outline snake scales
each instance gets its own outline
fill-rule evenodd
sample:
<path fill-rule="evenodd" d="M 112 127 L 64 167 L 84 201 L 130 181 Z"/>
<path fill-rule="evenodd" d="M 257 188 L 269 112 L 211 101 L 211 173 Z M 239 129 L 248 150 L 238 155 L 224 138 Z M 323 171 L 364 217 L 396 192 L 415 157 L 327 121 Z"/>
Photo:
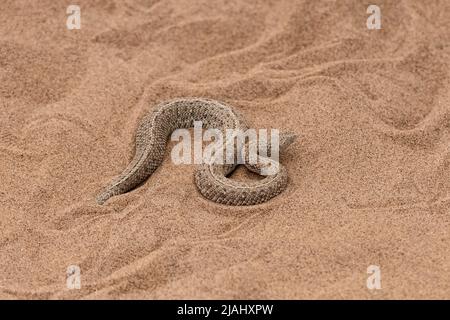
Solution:
<path fill-rule="evenodd" d="M 219 128 L 223 133 L 225 129 L 240 129 L 244 131 L 249 129 L 244 119 L 229 106 L 223 103 L 213 100 L 201 98 L 185 98 L 167 101 L 160 104 L 151 112 L 142 119 L 136 131 L 136 142 L 135 156 L 126 169 L 105 188 L 97 197 L 97 203 L 102 204 L 113 196 L 125 193 L 138 186 L 150 176 L 162 163 L 168 138 L 176 128 L 192 128 L 195 120 L 202 120 L 204 128 Z M 212 164 L 201 164 L 195 169 L 194 179 L 200 193 L 206 198 L 221 204 L 232 205 L 252 205 L 265 202 L 281 193 L 287 187 L 287 171 L 279 162 L 277 172 L 257 181 L 244 182 L 232 180 L 226 177 L 236 168 L 237 164 Z M 248 169 L 261 175 L 261 168 L 272 160 L 257 154 L 258 160 L 256 164 L 244 163 Z M 280 133 L 279 148 L 281 152 L 295 139 L 295 135 L 290 133 Z M 248 154 L 244 154 L 245 158 L 248 161 Z"/>

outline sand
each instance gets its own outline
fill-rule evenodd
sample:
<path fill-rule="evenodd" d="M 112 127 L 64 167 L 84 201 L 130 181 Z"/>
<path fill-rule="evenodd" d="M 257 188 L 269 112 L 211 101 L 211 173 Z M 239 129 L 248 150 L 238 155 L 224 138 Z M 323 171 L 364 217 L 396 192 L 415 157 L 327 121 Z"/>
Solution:
<path fill-rule="evenodd" d="M 81 0 L 81 30 L 66 29 L 66 1 L 2 0 L 0 8 L 0 299 L 23 299 L 315 299 L 450 298 L 450 68 L 450 1 L 376 1 L 382 13 L 382 30 L 369 30 L 366 26 L 368 1 L 223 0 L 219 1 Z M 287 190 L 266 204 L 248 207 L 229 207 L 210 202 L 199 194 L 193 182 L 193 165 L 173 165 L 168 152 L 163 165 L 142 186 L 101 206 L 94 202 L 96 194 L 127 165 L 134 153 L 134 132 L 138 122 L 157 102 L 184 96 L 202 96 L 226 102 L 241 112 L 254 128 L 274 128 L 298 132 L 299 140 L 280 158 L 291 176 Z M 366 285 L 369 265 L 380 266 L 382 289 L 369 290 Z M 81 289 L 68 289 L 66 271 L 69 265 L 80 266 Z M 255 179 L 241 167 L 234 177 L 241 179 Z"/>

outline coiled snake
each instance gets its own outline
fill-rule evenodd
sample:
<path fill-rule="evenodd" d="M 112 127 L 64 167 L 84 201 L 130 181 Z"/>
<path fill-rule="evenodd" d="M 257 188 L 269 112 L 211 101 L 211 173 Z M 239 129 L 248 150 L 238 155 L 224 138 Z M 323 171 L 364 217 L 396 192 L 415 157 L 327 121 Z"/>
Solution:
<path fill-rule="evenodd" d="M 201 98 L 182 98 L 168 101 L 161 103 L 151 112 L 142 119 L 136 131 L 136 142 L 135 156 L 126 169 L 105 188 L 97 197 L 97 203 L 102 204 L 111 197 L 128 192 L 142 183 L 159 167 L 163 160 L 168 138 L 175 129 L 193 127 L 195 121 L 202 120 L 204 128 L 218 128 L 223 132 L 227 129 L 247 130 L 248 126 L 242 116 L 237 113 L 229 106 L 223 103 L 213 100 Z M 266 175 L 262 180 L 246 182 L 230 180 L 227 176 L 236 168 L 237 164 L 223 164 L 211 163 L 199 165 L 195 170 L 194 179 L 200 193 L 206 198 L 218 203 L 229 205 L 253 205 L 265 202 L 279 194 L 287 187 L 287 171 L 281 164 L 277 163 L 279 169 L 274 174 Z M 257 164 L 243 163 L 250 170 L 259 174 L 264 166 L 274 161 L 259 154 Z M 279 149 L 281 153 L 287 146 L 293 142 L 296 136 L 291 133 L 280 133 L 279 138 Z M 245 159 L 249 159 L 248 148 L 244 148 Z"/>

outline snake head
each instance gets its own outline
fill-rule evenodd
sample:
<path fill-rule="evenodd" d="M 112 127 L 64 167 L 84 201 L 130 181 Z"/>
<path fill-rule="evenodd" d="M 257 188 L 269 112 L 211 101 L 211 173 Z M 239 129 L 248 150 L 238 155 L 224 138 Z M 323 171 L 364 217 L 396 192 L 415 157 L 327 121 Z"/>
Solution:
<path fill-rule="evenodd" d="M 279 146 L 280 150 L 284 150 L 285 149 L 297 139 L 298 135 L 293 132 L 291 132 L 287 131 L 289 132 L 284 132 L 280 133 L 279 138 Z"/>

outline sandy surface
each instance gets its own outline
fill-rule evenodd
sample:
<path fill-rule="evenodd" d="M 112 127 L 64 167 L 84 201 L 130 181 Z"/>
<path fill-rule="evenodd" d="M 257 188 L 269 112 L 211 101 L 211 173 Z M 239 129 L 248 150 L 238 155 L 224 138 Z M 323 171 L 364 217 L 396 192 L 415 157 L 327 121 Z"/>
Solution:
<path fill-rule="evenodd" d="M 382 30 L 368 30 L 366 25 L 368 1 L 297 1 L 287 0 L 217 1 L 85 0 L 75 3 L 81 6 L 82 30 L 66 30 L 66 1 L 1 0 L 0 11 L 0 298 L 165 298 L 279 298 L 450 298 L 450 68 L 450 1 L 376 1 L 382 9 Z M 160 101 L 183 96 L 201 96 L 224 101 L 236 107 L 255 128 L 277 128 L 296 131 L 301 137 L 282 158 L 291 178 L 286 192 L 262 205 L 238 208 L 218 205 L 201 197 L 193 182 L 193 166 L 175 166 L 168 155 L 161 168 L 138 189 L 110 200 L 104 207 L 94 203 L 95 195 L 126 166 L 134 152 L 134 132 L 139 119 Z M 70 264 L 81 267 L 81 290 L 66 289 L 66 269 Z M 381 267 L 382 289 L 370 291 L 366 286 L 368 265 Z M 246 178 L 244 168 L 237 175 Z"/>

